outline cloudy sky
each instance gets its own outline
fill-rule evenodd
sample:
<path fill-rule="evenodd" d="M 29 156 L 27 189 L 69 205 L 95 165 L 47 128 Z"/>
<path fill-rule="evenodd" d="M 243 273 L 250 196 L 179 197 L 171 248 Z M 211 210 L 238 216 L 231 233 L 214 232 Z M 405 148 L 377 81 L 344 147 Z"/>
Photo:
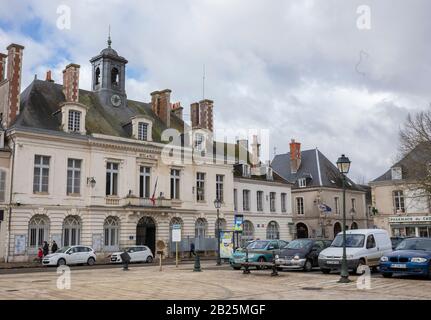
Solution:
<path fill-rule="evenodd" d="M 4 53 L 11 42 L 24 45 L 23 90 L 36 75 L 42 79 L 49 68 L 53 71 L 56 82 L 62 82 L 61 70 L 70 62 L 81 64 L 81 88 L 89 90 L 91 79 L 89 59 L 105 48 L 109 23 L 112 30 L 112 47 L 129 60 L 126 85 L 129 98 L 148 102 L 152 91 L 167 88 L 172 90 L 172 100 L 181 102 L 188 117 L 190 103 L 201 100 L 203 64 L 206 71 L 205 97 L 215 100 L 215 126 L 219 128 L 270 129 L 270 158 L 275 146 L 278 153 L 287 153 L 291 137 L 301 142 L 303 149 L 318 148 L 333 162 L 343 152 L 352 160 L 351 178 L 367 182 L 386 171 L 397 157 L 398 132 L 408 113 L 429 108 L 431 80 L 431 43 L 429 39 L 431 3 L 425 0 L 400 1 L 388 0 L 371 1 L 321 0 L 192 0 L 170 1 L 151 0 L 137 1 L 66 1 L 19 1 L 0 0 L 0 47 Z M 63 18 L 70 7 L 70 29 Z M 363 4 L 370 8 L 370 20 L 364 15 Z"/>

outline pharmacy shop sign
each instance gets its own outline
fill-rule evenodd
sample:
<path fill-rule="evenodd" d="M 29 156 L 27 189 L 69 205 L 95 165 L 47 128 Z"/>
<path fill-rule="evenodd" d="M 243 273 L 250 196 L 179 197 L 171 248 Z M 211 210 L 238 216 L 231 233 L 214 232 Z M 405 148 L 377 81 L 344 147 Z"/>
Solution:
<path fill-rule="evenodd" d="M 422 222 L 431 222 L 431 216 L 407 216 L 403 217 L 390 217 L 389 219 L 389 223 L 403 223 Z"/>

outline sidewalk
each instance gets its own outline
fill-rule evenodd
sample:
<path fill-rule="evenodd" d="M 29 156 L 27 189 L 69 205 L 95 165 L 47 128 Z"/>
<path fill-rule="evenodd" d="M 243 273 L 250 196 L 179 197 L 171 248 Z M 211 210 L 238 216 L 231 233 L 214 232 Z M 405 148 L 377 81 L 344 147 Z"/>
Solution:
<path fill-rule="evenodd" d="M 44 267 L 41 263 L 37 262 L 12 262 L 10 263 L 0 262 L 0 269 L 9 269 L 32 268 L 42 268 Z M 175 258 L 164 258 L 162 262 L 164 264 L 175 264 L 176 261 Z M 111 265 L 109 259 L 104 259 L 102 260 L 96 261 L 96 265 Z M 194 263 L 194 258 L 183 258 L 178 260 L 181 263 Z M 216 260 L 216 257 L 202 257 L 201 255 L 200 260 L 203 261 L 207 261 Z M 155 257 L 154 261 L 151 265 L 158 265 L 159 261 L 157 257 Z"/>

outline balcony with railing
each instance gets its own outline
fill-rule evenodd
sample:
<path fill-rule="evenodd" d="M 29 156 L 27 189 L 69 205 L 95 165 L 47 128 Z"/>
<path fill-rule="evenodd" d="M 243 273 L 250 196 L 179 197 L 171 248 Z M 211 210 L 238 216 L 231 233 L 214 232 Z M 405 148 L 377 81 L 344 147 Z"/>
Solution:
<path fill-rule="evenodd" d="M 172 203 L 171 199 L 159 198 L 154 200 L 154 203 L 151 199 L 147 198 L 131 197 L 130 197 L 122 199 L 125 206 L 149 207 L 169 208 L 172 207 Z"/>

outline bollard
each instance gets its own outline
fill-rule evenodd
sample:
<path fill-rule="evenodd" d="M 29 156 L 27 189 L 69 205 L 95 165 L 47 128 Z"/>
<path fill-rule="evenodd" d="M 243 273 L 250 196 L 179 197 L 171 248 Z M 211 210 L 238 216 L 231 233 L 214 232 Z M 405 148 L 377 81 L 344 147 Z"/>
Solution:
<path fill-rule="evenodd" d="M 246 254 L 245 263 L 246 261 L 245 267 L 243 271 L 243 274 L 249 274 L 250 272 L 248 262 L 249 262 L 248 257 L 248 249 L 245 249 Z"/>
<path fill-rule="evenodd" d="M 200 259 L 199 255 L 196 252 L 195 255 L 195 260 L 194 267 L 193 271 L 196 272 L 201 272 Z"/>

